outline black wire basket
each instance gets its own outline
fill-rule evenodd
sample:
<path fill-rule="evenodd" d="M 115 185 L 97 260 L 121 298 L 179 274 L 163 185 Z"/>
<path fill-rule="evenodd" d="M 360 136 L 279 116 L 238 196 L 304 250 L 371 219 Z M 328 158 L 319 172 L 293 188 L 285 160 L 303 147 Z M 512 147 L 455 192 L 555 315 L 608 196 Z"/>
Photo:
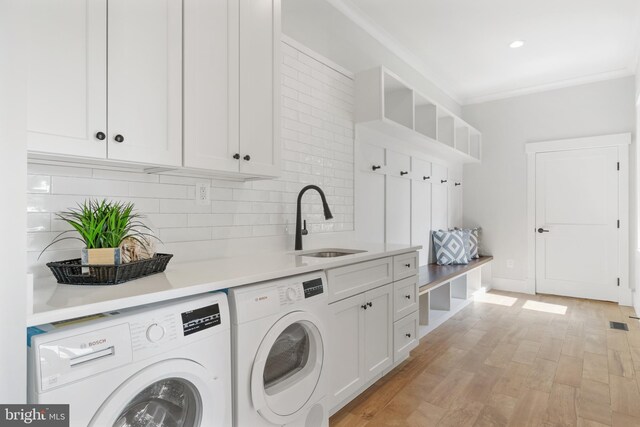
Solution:
<path fill-rule="evenodd" d="M 79 285 L 92 285 L 96 286 L 111 285 L 115 285 L 154 274 L 164 272 L 168 263 L 173 256 L 172 254 L 165 254 L 157 253 L 152 258 L 116 265 L 83 265 L 80 258 L 56 262 L 52 262 L 45 264 L 50 268 L 58 283 L 62 284 Z"/>

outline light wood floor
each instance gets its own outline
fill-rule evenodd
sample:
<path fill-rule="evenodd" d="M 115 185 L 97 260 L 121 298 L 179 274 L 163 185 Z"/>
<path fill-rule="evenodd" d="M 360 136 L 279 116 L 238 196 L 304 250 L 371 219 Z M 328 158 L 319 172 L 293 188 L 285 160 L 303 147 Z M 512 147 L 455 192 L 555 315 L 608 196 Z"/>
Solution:
<path fill-rule="evenodd" d="M 640 323 L 628 317 L 635 314 L 632 309 L 615 304 L 541 295 L 536 296 L 499 292 L 491 292 L 477 300 L 422 340 L 409 359 L 333 416 L 330 421 L 330 426 L 421 426 L 640 426 Z M 630 332 L 609 330 L 609 320 L 627 322 Z M 553 313 L 566 307 L 566 314 Z"/>

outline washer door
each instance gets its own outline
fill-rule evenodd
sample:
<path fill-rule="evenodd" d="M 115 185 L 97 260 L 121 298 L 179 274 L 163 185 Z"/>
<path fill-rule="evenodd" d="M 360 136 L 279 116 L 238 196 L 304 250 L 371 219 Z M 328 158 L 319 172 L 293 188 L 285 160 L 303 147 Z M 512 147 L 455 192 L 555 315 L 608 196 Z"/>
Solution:
<path fill-rule="evenodd" d="M 251 393 L 254 406 L 264 418 L 275 424 L 285 424 L 296 418 L 299 412 L 305 410 L 315 402 L 310 400 L 318 386 L 323 368 L 324 354 L 323 332 L 318 319 L 309 313 L 303 312 L 294 312 L 285 316 L 275 323 L 265 336 L 257 352 L 251 375 Z"/>
<path fill-rule="evenodd" d="M 213 420 L 216 411 L 224 417 L 224 411 L 212 407 L 224 408 L 227 403 L 220 383 L 215 386 L 221 390 L 213 390 L 210 383 L 204 382 L 212 375 L 198 363 L 183 359 L 176 359 L 157 363 L 142 370 L 130 378 L 114 391 L 93 417 L 88 427 L 145 427 L 149 426 L 160 427 L 207 427 L 206 420 Z M 202 402 L 209 402 L 205 407 Z"/>

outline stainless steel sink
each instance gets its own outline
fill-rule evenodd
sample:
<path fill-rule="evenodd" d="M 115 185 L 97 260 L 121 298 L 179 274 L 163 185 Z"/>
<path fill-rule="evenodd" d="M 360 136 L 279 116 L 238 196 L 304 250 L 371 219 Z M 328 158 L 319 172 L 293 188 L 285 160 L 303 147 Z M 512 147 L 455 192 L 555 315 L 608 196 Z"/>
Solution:
<path fill-rule="evenodd" d="M 322 250 L 317 250 L 301 253 L 300 256 L 308 257 L 325 258 L 330 258 L 343 256 L 350 255 L 358 253 L 367 252 L 362 250 L 340 249 L 320 249 Z"/>

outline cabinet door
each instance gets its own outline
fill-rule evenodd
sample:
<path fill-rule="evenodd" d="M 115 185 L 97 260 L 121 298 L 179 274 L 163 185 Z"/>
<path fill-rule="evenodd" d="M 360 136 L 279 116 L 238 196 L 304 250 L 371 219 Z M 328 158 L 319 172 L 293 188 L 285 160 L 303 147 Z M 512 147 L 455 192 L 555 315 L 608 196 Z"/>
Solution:
<path fill-rule="evenodd" d="M 448 200 L 449 205 L 448 214 L 448 224 L 450 228 L 455 227 L 462 228 L 463 216 L 463 196 L 462 173 L 457 171 L 450 174 L 450 178 L 448 181 L 448 187 L 449 191 Z"/>
<path fill-rule="evenodd" d="M 240 68 L 239 80 L 240 96 L 240 148 L 241 152 L 240 171 L 245 174 L 263 176 L 279 176 L 280 164 L 279 114 L 280 108 L 280 57 L 279 53 L 280 39 L 280 0 L 240 0 L 240 38 L 239 42 Z"/>
<path fill-rule="evenodd" d="M 354 210 L 355 208 L 355 232 L 357 241 L 377 243 L 385 243 L 385 176 L 380 173 L 358 171 L 355 172 Z"/>
<path fill-rule="evenodd" d="M 109 119 L 108 154 L 109 159 L 180 167 L 182 163 L 182 0 L 109 0 L 108 17 L 108 115 Z M 117 142 L 118 135 L 122 136 L 123 142 Z"/>
<path fill-rule="evenodd" d="M 386 230 L 386 244 L 403 244 L 408 245 L 411 241 L 411 180 L 394 176 L 386 175 L 386 188 L 385 192 L 386 196 L 385 208 Z"/>
<path fill-rule="evenodd" d="M 329 378 L 331 407 L 335 406 L 356 392 L 365 383 L 364 372 L 364 357 L 365 311 L 362 307 L 365 302 L 365 294 L 362 293 L 329 305 L 330 313 L 330 332 L 329 336 L 330 342 L 328 358 L 329 362 L 328 370 Z"/>
<path fill-rule="evenodd" d="M 431 242 L 431 183 L 427 180 L 413 180 L 411 183 L 411 245 L 421 245 L 422 249 L 419 252 L 419 265 L 425 265 L 429 263 L 429 257 Z"/>
<path fill-rule="evenodd" d="M 239 60 L 238 56 L 239 8 L 236 0 L 184 0 L 184 117 L 184 167 L 219 171 L 238 172 L 240 160 L 234 158 L 235 153 L 239 154 L 238 87 Z"/>
<path fill-rule="evenodd" d="M 33 152 L 100 158 L 106 158 L 106 141 L 97 137 L 98 132 L 106 134 L 107 104 L 106 92 L 107 18 L 106 0 L 29 0 L 28 5 L 28 38 L 27 55 L 28 63 L 27 114 L 28 149 Z"/>
<path fill-rule="evenodd" d="M 393 283 L 365 292 L 365 303 L 367 307 L 365 311 L 364 367 L 365 367 L 365 380 L 366 382 L 382 372 L 393 363 Z"/>

